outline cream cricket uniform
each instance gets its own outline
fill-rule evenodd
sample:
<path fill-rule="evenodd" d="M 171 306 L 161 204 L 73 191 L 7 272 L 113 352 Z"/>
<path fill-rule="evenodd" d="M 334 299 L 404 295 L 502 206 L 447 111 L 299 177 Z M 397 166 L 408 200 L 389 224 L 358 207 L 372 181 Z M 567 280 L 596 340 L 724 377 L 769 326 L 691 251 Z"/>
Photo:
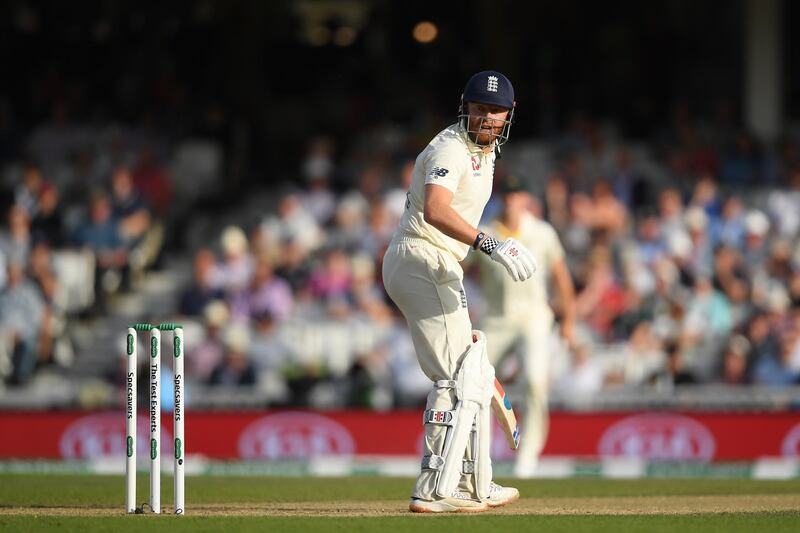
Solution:
<path fill-rule="evenodd" d="M 490 225 L 486 232 L 500 240 L 512 237 L 523 243 L 539 261 L 537 274 L 524 282 L 514 282 L 507 274 L 504 268 L 487 257 L 481 257 L 481 282 L 487 309 L 483 330 L 486 335 L 490 361 L 495 365 L 518 343 L 522 343 L 522 367 L 525 374 L 527 387 L 526 412 L 523 423 L 520 447 L 517 452 L 518 466 L 534 467 L 546 440 L 549 422 L 547 405 L 549 365 L 548 340 L 553 325 L 554 317 L 548 302 L 547 283 L 552 263 L 564 257 L 564 250 L 554 229 L 550 224 L 527 213 L 523 216 L 518 232 L 512 232 L 496 219 Z"/>
<path fill-rule="evenodd" d="M 477 227 L 484 208 L 491 195 L 495 156 L 493 151 L 486 152 L 470 141 L 460 125 L 454 124 L 438 134 L 416 159 L 412 183 L 407 195 L 406 208 L 384 258 L 383 279 L 387 292 L 403 313 L 408 323 L 418 360 L 423 371 L 432 381 L 455 379 L 460 360 L 472 343 L 472 331 L 463 284 L 463 271 L 459 263 L 469 252 L 470 246 L 445 235 L 423 220 L 425 184 L 441 185 L 454 193 L 450 206 L 470 224 Z M 441 454 L 447 427 L 426 424 L 424 455 Z M 414 488 L 413 497 L 428 500 L 435 499 L 435 471 L 423 469 Z M 428 397 L 426 409 L 448 410 L 453 408 L 455 401 L 454 390 L 433 388 Z"/>

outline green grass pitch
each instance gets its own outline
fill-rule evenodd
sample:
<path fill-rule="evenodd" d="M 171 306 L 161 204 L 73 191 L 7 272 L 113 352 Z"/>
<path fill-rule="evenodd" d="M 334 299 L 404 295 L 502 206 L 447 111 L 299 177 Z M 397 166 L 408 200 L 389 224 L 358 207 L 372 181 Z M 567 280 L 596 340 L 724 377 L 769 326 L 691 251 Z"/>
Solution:
<path fill-rule="evenodd" d="M 455 531 L 462 533 L 496 530 L 551 532 L 699 532 L 766 531 L 774 533 L 800 530 L 800 480 L 766 481 L 728 479 L 663 479 L 623 480 L 583 479 L 514 481 L 523 496 L 514 504 L 477 515 L 411 515 L 406 507 L 412 479 L 365 477 L 335 478 L 307 478 L 192 476 L 186 478 L 186 517 L 170 516 L 172 499 L 171 476 L 163 476 L 162 496 L 163 516 L 124 514 L 124 479 L 120 476 L 77 475 L 9 474 L 0 476 L 0 531 L 167 531 L 171 533 L 205 531 L 230 533 L 242 531 L 341 532 L 379 531 L 388 532 Z M 138 502 L 147 502 L 149 479 L 145 474 L 138 478 Z"/>

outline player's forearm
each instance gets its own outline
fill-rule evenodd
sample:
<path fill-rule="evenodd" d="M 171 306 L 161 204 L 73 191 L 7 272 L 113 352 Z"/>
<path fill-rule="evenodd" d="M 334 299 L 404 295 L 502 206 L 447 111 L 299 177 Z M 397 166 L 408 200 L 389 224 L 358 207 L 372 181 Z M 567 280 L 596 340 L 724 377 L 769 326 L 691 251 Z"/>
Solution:
<path fill-rule="evenodd" d="M 571 323 L 575 322 L 577 315 L 577 307 L 574 286 L 572 282 L 571 276 L 564 260 L 560 259 L 553 265 L 552 270 L 556 289 L 562 309 L 562 320 Z"/>

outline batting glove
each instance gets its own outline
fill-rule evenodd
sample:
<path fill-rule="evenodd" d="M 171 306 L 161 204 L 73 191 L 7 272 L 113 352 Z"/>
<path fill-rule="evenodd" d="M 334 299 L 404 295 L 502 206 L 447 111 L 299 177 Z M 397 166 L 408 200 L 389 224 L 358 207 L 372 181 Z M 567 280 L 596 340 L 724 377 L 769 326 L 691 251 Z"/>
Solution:
<path fill-rule="evenodd" d="M 491 259 L 503 265 L 507 270 L 514 281 L 524 281 L 530 278 L 535 272 L 537 267 L 536 260 L 529 250 L 518 241 L 511 237 L 499 243 L 494 237 L 486 237 L 480 245 L 480 250 L 489 255 Z"/>

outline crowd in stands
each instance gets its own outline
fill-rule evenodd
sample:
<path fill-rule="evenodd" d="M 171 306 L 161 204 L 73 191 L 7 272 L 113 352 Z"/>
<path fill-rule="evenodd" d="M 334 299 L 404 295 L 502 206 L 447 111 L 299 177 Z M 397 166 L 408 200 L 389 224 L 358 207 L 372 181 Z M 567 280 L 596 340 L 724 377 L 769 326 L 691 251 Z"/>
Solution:
<path fill-rule="evenodd" d="M 72 364 L 76 355 L 70 328 L 74 320 L 89 319 L 109 313 L 108 297 L 133 289 L 132 277 L 140 276 L 157 261 L 163 240 L 160 216 L 164 214 L 164 201 L 169 198 L 170 188 L 163 171 L 148 159 L 149 147 L 131 148 L 115 158 L 109 156 L 114 151 L 106 146 L 107 131 L 46 123 L 32 131 L 24 149 L 27 159 L 11 159 L 3 166 L 0 204 L 5 220 L 0 227 L 0 376 L 3 382 L 22 384 L 28 383 L 37 368 L 49 366 L 64 367 Z M 126 136 L 118 131 L 112 136 L 118 140 Z M 138 151 L 141 155 L 138 164 L 133 158 Z"/>
<path fill-rule="evenodd" d="M 579 332 L 575 346 L 563 347 L 553 332 L 553 393 L 584 396 L 614 387 L 650 387 L 660 390 L 686 384 L 764 385 L 778 387 L 797 383 L 800 375 L 800 144 L 788 138 L 775 149 L 760 148 L 751 135 L 679 117 L 663 135 L 645 144 L 626 143 L 591 120 L 576 121 L 562 136 L 535 143 L 516 138 L 497 165 L 497 181 L 514 172 L 531 186 L 530 211 L 554 225 L 564 245 L 577 291 Z M 193 257 L 193 281 L 176 296 L 177 320 L 187 323 L 187 370 L 190 381 L 218 387 L 253 386 L 268 394 L 273 404 L 383 407 L 420 404 L 431 386 L 419 370 L 404 321 L 385 294 L 379 275 L 382 256 L 404 207 L 418 135 L 369 131 L 371 139 L 403 137 L 371 155 L 357 144 L 344 154 L 331 138 L 312 139 L 295 182 L 274 186 L 277 209 L 264 211 L 258 223 L 233 224 L 205 237 L 204 246 L 180 252 Z M 66 149 L 56 131 L 43 128 L 29 138 L 30 163 L 8 165 L 4 173 L 4 222 L 0 234 L 0 373 L 8 383 L 27 383 L 37 366 L 70 364 L 75 355 L 60 345 L 72 314 L 88 319 L 115 311 L 107 295 L 136 289 L 135 279 L 156 264 L 162 250 L 159 229 L 169 218 L 173 184 L 151 145 L 143 142 L 122 156 L 97 140 Z M 71 306 L 65 301 L 55 255 L 89 252 L 94 296 L 89 305 Z M 468 270 L 465 286 L 476 326 L 481 324 L 482 292 L 476 272 Z M 537 167 L 524 164 L 526 149 L 547 154 Z M 499 210 L 498 197 L 487 206 L 487 218 Z"/>

